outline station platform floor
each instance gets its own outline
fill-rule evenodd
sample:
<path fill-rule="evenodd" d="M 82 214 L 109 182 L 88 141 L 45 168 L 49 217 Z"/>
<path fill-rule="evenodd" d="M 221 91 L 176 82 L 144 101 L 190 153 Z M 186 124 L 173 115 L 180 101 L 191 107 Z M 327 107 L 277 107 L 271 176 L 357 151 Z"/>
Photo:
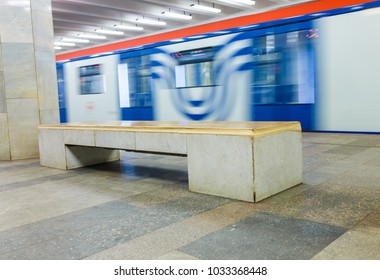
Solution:
<path fill-rule="evenodd" d="M 303 133 L 303 184 L 297 186 L 257 203 L 248 203 L 235 200 L 188 192 L 186 157 L 179 157 L 123 152 L 121 161 L 67 171 L 41 167 L 38 159 L 7 162 L 0 162 L 0 260 L 99 259 L 145 259 L 192 259 L 224 260 L 233 259 L 267 259 L 278 260 L 339 259 L 380 260 L 380 135 L 313 133 Z"/>

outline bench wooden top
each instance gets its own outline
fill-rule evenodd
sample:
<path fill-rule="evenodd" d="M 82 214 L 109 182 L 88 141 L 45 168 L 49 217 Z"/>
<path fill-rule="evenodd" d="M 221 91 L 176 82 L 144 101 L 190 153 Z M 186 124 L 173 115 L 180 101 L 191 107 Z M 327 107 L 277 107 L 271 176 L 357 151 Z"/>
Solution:
<path fill-rule="evenodd" d="M 47 124 L 38 126 L 41 129 L 53 129 L 76 130 L 89 130 L 112 131 L 150 132 L 165 133 L 199 134 L 239 135 L 244 136 L 258 137 L 288 131 L 301 131 L 301 127 L 299 122 L 258 122 L 246 121 L 242 122 L 226 121 L 157 121 L 104 121 L 102 122 L 85 122 L 58 124 Z"/>

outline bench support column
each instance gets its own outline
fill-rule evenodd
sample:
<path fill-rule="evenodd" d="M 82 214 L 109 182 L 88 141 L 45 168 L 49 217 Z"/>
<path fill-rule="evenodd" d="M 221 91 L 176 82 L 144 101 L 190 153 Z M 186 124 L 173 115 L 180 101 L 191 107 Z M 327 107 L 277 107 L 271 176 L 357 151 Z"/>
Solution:
<path fill-rule="evenodd" d="M 95 147 L 77 146 L 72 146 L 64 144 L 64 130 L 56 130 L 44 129 L 39 131 L 39 138 L 40 160 L 41 165 L 44 166 L 62 169 L 71 169 L 85 166 L 113 161 L 120 159 L 120 154 L 118 150 L 107 149 Z"/>
<path fill-rule="evenodd" d="M 294 186 L 302 183 L 302 154 L 301 131 L 289 131 L 259 137 L 214 135 L 188 135 L 188 163 L 189 185 L 190 191 L 220 196 L 252 202 L 256 202 Z"/>
<path fill-rule="evenodd" d="M 236 199 L 253 202 L 254 198 L 253 143 L 253 139 L 249 137 L 217 135 L 188 135 L 188 161 L 189 189 L 190 191 L 209 194 Z"/>

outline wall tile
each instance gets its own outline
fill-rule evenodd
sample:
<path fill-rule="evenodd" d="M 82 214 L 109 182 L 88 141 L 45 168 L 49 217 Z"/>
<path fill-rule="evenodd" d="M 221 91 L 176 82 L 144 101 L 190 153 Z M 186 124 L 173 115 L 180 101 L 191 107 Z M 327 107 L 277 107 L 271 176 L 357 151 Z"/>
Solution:
<path fill-rule="evenodd" d="M 52 8 L 51 7 L 51 1 L 53 0 L 31 0 L 31 5 L 33 12 L 34 10 L 51 13 Z"/>
<path fill-rule="evenodd" d="M 10 160 L 10 151 L 9 142 L 8 125 L 7 114 L 3 113 L 0 113 L 0 160 Z"/>
<path fill-rule="evenodd" d="M 38 157 L 38 129 L 39 121 L 38 102 L 36 98 L 32 98 L 28 99 L 7 99 L 9 134 L 11 153 L 11 159 L 32 158 Z"/>
<path fill-rule="evenodd" d="M 52 18 L 52 14 L 43 12 L 36 11 L 32 10 L 33 28 L 33 34 L 36 51 L 49 51 L 54 53 L 54 44 L 53 46 L 54 38 L 53 23 Z"/>
<path fill-rule="evenodd" d="M 40 110 L 40 123 L 43 124 L 59 124 L 60 122 L 59 109 L 55 109 L 57 110 Z"/>
<path fill-rule="evenodd" d="M 6 113 L 6 107 L 5 102 L 6 96 L 4 80 L 4 72 L 0 70 L 0 113 Z M 1 56 L 0 59 L 1 61 Z"/>
<path fill-rule="evenodd" d="M 35 68 L 34 49 L 32 44 L 16 43 L 3 43 L 3 57 L 4 73 L 6 96 L 7 99 L 12 98 L 26 98 L 37 97 L 36 72 Z"/>
<path fill-rule="evenodd" d="M 2 55 L 2 51 L 1 36 L 0 39 L 0 113 L 6 113 L 5 99 L 6 95 L 5 88 L 4 75 L 3 60 Z"/>
<path fill-rule="evenodd" d="M 2 42 L 13 43 L 33 43 L 32 28 L 32 23 L 31 18 L 30 9 L 26 8 L 30 5 L 24 7 L 1 5 L 0 3 L 0 31 L 2 38 L 1 37 Z"/>
<path fill-rule="evenodd" d="M 55 58 L 52 52 L 36 52 L 36 60 L 37 80 L 38 92 L 39 104 L 40 110 L 58 110 L 59 108 L 58 99 L 57 80 L 55 64 Z"/>

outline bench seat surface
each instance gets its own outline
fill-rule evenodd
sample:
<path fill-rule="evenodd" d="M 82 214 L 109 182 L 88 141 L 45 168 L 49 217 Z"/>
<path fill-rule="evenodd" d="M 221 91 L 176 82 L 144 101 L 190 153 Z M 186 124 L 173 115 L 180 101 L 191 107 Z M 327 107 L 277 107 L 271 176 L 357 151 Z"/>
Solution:
<path fill-rule="evenodd" d="M 237 135 L 257 137 L 288 131 L 301 131 L 301 127 L 299 122 L 221 122 L 223 121 L 203 122 L 199 121 L 195 122 L 190 122 L 184 121 L 180 122 L 170 121 L 108 121 L 104 122 L 89 122 L 71 123 L 52 125 L 40 125 L 39 129 L 69 129 L 92 130 L 118 130 L 122 131 L 159 132 L 163 133 L 168 132 L 190 134 L 212 134 Z"/>

